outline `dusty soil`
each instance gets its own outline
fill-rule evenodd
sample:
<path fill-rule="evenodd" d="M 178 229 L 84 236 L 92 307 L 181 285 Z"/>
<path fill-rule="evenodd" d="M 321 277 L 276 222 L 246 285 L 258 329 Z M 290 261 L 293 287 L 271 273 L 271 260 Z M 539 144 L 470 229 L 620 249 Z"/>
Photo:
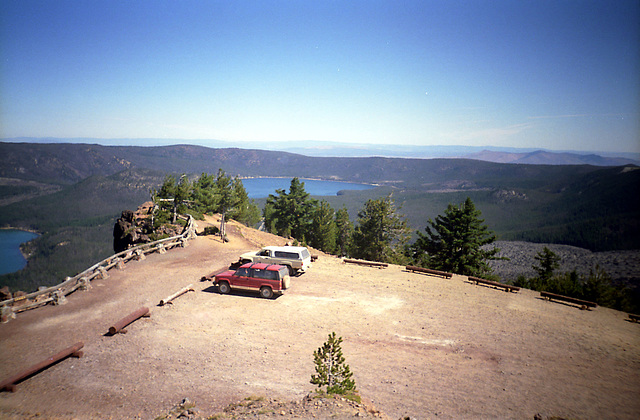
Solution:
<path fill-rule="evenodd" d="M 252 294 L 221 295 L 200 277 L 227 267 L 239 254 L 266 244 L 284 244 L 284 239 L 236 225 L 229 228 L 231 241 L 225 244 L 213 237 L 198 237 L 187 246 L 127 264 L 124 270 L 111 270 L 107 279 L 93 281 L 91 290 L 72 294 L 65 306 L 50 306 L 18 314 L 18 318 L 0 326 L 0 380 L 32 365 L 77 342 L 84 342 L 84 358 L 69 358 L 19 384 L 16 393 L 0 393 L 0 418 L 153 418 L 167 414 L 186 397 L 197 406 L 197 416 L 237 417 L 270 416 L 286 418 L 374 416 L 376 408 L 390 418 L 533 418 L 535 414 L 585 419 L 607 418 L 640 419 L 640 325 L 626 321 L 627 314 L 603 308 L 583 312 L 575 306 L 545 301 L 529 289 L 513 293 L 471 284 L 462 275 L 449 279 L 406 272 L 403 267 L 373 268 L 343 263 L 340 259 L 320 254 L 310 271 L 292 279 L 292 287 L 282 296 L 269 301 Z M 344 339 L 342 348 L 366 405 L 359 406 L 343 401 L 318 400 L 340 411 L 317 411 L 316 401 L 305 397 L 316 388 L 308 382 L 314 372 L 313 353 L 333 330 Z M 152 315 L 128 325 L 126 334 L 106 335 L 111 324 L 142 306 L 148 306 Z M 195 289 L 162 308 L 157 302 L 192 282 Z M 240 407 L 257 406 L 254 400 L 264 405 L 260 412 L 241 414 Z"/>

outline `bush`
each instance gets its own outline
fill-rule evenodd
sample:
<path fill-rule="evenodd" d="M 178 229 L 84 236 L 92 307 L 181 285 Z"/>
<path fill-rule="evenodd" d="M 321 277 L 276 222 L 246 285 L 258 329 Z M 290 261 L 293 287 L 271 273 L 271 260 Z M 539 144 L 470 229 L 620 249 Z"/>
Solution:
<path fill-rule="evenodd" d="M 355 381 L 351 379 L 352 375 L 348 364 L 347 366 L 341 350 L 342 337 L 336 338 L 335 332 L 332 332 L 324 344 L 314 352 L 314 362 L 317 375 L 311 375 L 311 383 L 319 386 L 317 387 L 327 386 L 326 392 L 329 394 L 356 394 L 356 386 Z"/>
<path fill-rule="evenodd" d="M 204 235 L 218 235 L 220 232 L 219 228 L 216 226 L 208 226 L 204 228 Z"/>

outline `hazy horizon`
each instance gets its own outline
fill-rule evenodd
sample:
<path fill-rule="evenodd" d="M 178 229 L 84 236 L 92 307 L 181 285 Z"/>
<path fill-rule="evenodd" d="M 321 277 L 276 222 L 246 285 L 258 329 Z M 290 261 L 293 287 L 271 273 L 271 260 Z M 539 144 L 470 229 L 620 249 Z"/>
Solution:
<path fill-rule="evenodd" d="M 126 2 L 101 2 L 6 0 L 0 3 L 0 138 L 34 138 L 155 139 L 182 139 L 197 145 L 212 139 L 232 144 L 301 141 L 335 142 L 342 144 L 429 146 L 505 147 L 583 152 L 640 153 L 640 3 L 634 0 L 534 1 L 359 0 L 328 2 L 272 1 L 134 0 Z"/>

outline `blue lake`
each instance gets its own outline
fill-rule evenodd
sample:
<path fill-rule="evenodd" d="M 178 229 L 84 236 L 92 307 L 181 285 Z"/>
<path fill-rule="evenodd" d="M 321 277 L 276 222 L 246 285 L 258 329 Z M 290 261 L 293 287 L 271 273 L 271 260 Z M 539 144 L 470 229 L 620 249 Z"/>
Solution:
<path fill-rule="evenodd" d="M 0 274 L 6 274 L 21 270 L 26 265 L 26 261 L 22 255 L 19 248 L 20 244 L 27 242 L 39 236 L 37 234 L 20 230 L 6 229 L 0 229 Z"/>
<path fill-rule="evenodd" d="M 241 180 L 250 198 L 264 198 L 271 194 L 276 195 L 275 189 L 283 189 L 288 193 L 292 178 L 250 178 Z M 303 179 L 299 180 L 304 183 L 305 191 L 314 196 L 336 196 L 340 190 L 364 190 L 374 188 L 372 185 L 346 182 Z"/>

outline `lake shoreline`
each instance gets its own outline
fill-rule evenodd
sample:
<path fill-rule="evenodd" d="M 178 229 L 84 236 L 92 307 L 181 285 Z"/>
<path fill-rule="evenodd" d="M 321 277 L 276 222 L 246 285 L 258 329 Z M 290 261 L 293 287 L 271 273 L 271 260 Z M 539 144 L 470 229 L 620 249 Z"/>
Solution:
<path fill-rule="evenodd" d="M 376 187 L 380 186 L 380 184 L 374 183 L 361 182 L 344 180 L 345 179 L 336 179 L 314 178 L 307 178 L 309 177 L 301 178 L 297 178 L 303 182 L 304 180 L 317 181 L 336 182 L 366 185 Z M 248 179 L 292 179 L 296 177 L 288 176 L 247 176 L 245 177 L 237 177 L 241 180 Z"/>
<path fill-rule="evenodd" d="M 23 232 L 32 234 L 36 236 L 24 241 L 17 244 L 17 250 L 24 261 L 24 265 L 20 268 L 16 270 L 7 273 L 3 273 L 2 275 L 11 274 L 19 272 L 25 269 L 29 263 L 32 254 L 25 251 L 25 245 L 43 235 L 42 234 L 32 229 L 28 229 L 10 226 L 5 226 L 0 228 L 0 231 L 8 231 Z"/>

